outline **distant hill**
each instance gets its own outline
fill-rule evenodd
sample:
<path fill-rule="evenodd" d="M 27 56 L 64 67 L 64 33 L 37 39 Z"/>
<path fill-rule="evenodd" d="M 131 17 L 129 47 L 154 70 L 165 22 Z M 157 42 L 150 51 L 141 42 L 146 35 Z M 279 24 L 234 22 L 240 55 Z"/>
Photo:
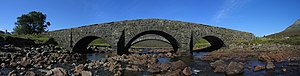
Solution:
<path fill-rule="evenodd" d="M 300 36 L 300 19 L 298 19 L 295 23 L 290 26 L 283 31 L 281 32 L 269 35 L 267 37 L 271 38 L 275 38 L 290 37 L 295 37 Z"/>

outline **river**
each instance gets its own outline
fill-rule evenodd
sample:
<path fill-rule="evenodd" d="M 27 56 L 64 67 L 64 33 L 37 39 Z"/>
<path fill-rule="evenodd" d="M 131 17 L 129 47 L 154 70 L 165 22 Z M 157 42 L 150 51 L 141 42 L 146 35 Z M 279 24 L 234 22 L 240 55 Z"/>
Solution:
<path fill-rule="evenodd" d="M 217 73 L 213 72 L 213 70 L 210 66 L 210 62 L 208 61 L 203 61 L 198 58 L 200 58 L 205 55 L 209 53 L 210 52 L 199 52 L 197 53 L 193 53 L 193 55 L 191 56 L 183 56 L 179 57 L 171 58 L 166 57 L 158 58 L 158 63 L 162 64 L 175 61 L 180 60 L 184 61 L 187 65 L 191 67 L 193 74 L 193 76 L 224 76 L 227 74 L 223 73 Z M 287 66 L 289 62 L 274 62 L 276 68 L 272 70 L 263 70 L 255 72 L 253 70 L 254 67 L 258 65 L 264 66 L 267 64 L 263 62 L 258 60 L 259 59 L 248 59 L 250 60 L 246 60 L 246 64 L 243 66 L 248 67 L 252 67 L 252 69 L 246 68 L 244 69 L 244 73 L 238 75 L 249 76 L 256 76 L 261 75 L 265 76 L 274 75 L 278 76 L 295 75 L 299 75 L 300 67 Z M 144 71 L 140 72 L 128 71 L 124 70 L 125 76 L 134 76 L 147 75 L 151 75 L 151 73 Z M 87 59 L 92 60 L 100 60 L 105 58 L 105 54 L 95 53 L 91 54 L 89 54 L 87 55 Z M 282 72 L 282 68 L 287 68 L 289 72 Z M 142 54 L 143 52 L 144 54 L 149 53 L 146 51 L 150 49 L 148 48 L 143 50 Z M 103 76 L 103 73 L 99 73 L 97 74 L 102 74 Z M 151 53 L 154 54 L 159 54 L 157 53 Z M 288 69 L 293 69 L 291 70 Z M 109 74 L 108 72 L 107 74 Z"/>

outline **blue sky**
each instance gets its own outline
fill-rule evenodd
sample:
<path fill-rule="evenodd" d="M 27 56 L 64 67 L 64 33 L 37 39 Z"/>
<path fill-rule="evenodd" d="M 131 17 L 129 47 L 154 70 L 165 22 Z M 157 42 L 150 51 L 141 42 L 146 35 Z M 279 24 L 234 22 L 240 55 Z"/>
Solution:
<path fill-rule="evenodd" d="M 114 21 L 127 20 L 147 18 L 156 18 L 176 20 L 204 24 L 221 27 L 244 31 L 253 33 L 257 36 L 261 36 L 279 32 L 283 30 L 290 25 L 300 18 L 300 0 L 62 0 L 0 0 L 0 30 L 6 30 L 11 31 L 15 27 L 14 22 L 16 22 L 16 18 L 22 14 L 25 14 L 31 11 L 38 11 L 42 12 L 47 15 L 47 21 L 50 21 L 52 25 L 48 28 L 50 31 L 59 29 L 75 27 L 92 24 L 109 22 Z"/>

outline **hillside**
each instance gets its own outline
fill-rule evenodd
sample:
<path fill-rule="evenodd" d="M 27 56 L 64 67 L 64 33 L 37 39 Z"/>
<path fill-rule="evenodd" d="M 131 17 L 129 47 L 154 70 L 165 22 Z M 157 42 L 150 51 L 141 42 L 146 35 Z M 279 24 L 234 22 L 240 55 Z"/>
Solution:
<path fill-rule="evenodd" d="M 297 20 L 297 21 L 283 31 L 278 33 L 272 34 L 266 37 L 272 38 L 276 38 L 289 37 L 293 37 L 300 36 L 300 19 Z"/>

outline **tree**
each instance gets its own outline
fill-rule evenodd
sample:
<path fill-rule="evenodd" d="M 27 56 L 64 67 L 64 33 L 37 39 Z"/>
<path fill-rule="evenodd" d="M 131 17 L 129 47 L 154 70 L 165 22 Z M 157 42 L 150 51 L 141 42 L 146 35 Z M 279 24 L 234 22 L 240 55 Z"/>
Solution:
<path fill-rule="evenodd" d="M 46 22 L 46 14 L 41 13 L 43 12 L 31 11 L 33 12 L 29 12 L 28 14 L 23 14 L 19 17 L 17 18 L 17 22 L 15 22 L 16 27 L 12 30 L 14 30 L 14 33 L 19 34 L 38 34 L 44 32 L 46 32 L 45 29 L 49 28 L 47 27 L 51 25 L 50 22 Z"/>

